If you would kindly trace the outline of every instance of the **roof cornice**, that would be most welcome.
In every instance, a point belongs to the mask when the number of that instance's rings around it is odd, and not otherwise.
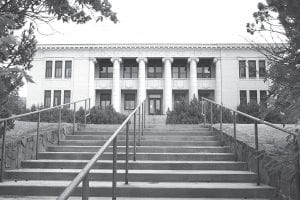
[[[218,43],[204,44],[175,43],[121,43],[112,43],[110,44],[38,44],[37,47],[38,50],[53,49],[103,49],[108,48],[125,49],[123,48],[135,49],[140,48],[138,49],[157,48],[188,48],[203,49],[207,48],[222,49],[252,49],[254,48],[253,44],[245,43]],[[264,46],[268,46],[271,44],[259,44]]]

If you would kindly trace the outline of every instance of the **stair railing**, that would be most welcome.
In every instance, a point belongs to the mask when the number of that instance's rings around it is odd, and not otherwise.
[[[75,132],[76,120],[76,107],[79,103],[84,102],[84,124],[86,124],[86,119],[90,114],[91,107],[90,106],[90,98],[80,100],[48,108],[43,109],[14,116],[6,118],[0,119],[0,131],[2,128],[2,139],[1,156],[0,177],[0,182],[3,182],[5,171],[6,163],[5,165],[6,157],[6,149],[5,147],[7,127],[8,125],[8,121],[17,119],[28,116],[37,115],[37,121],[36,119],[37,124],[36,133],[36,143],[35,145],[36,155],[35,157],[37,161],[39,159],[38,154],[39,156],[39,141],[40,131],[41,113],[53,110],[58,110],[58,135],[57,142],[59,143],[61,139],[61,120],[62,108],[64,107],[68,107],[73,106],[73,128],[72,126],[73,133]]]
[[[113,143],[113,156],[112,161],[113,159],[112,168],[112,200],[116,200],[117,194],[117,148],[118,146],[117,141],[117,137],[121,132],[124,127],[126,128],[125,149],[125,181],[124,179],[125,184],[128,184],[128,170],[129,164],[128,166],[129,156],[129,125],[133,116],[133,141],[134,139],[133,146],[133,159],[135,162],[136,158],[136,115],[139,114],[138,126],[139,128],[139,146],[140,144],[140,139],[145,127],[145,99],[134,109],[119,127],[109,138],[105,143],[92,158],[65,189],[56,200],[65,200],[69,198],[81,182],[82,184],[82,200],[88,200],[89,196],[89,173],[92,168],[105,152],[109,146]],[[142,117],[142,120],[139,118]]]
[[[258,124],[263,124],[271,127],[275,129],[279,130],[292,136],[293,137],[297,137],[297,134],[268,122],[239,111],[235,109],[219,104],[209,99],[203,97],[201,98],[202,106],[202,113],[204,117],[204,125],[206,125],[207,118],[206,116],[208,113],[206,107],[210,106],[210,126],[212,131],[213,129],[213,105],[220,108],[219,118],[220,122],[220,131],[222,134],[223,116],[223,109],[227,110],[233,113],[233,126],[234,152],[236,160],[237,158],[237,148],[236,131],[237,119],[237,115],[240,115],[245,117],[251,120],[253,120],[254,124],[255,144],[256,157],[257,179],[256,178],[257,185],[260,185],[261,180],[260,173],[260,166],[259,145],[259,139]],[[300,135],[299,134],[297,141],[299,145],[300,143]]]

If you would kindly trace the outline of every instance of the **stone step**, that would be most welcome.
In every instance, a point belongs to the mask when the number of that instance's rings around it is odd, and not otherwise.
[[[222,153],[229,152],[230,147],[226,146],[215,146],[209,147],[211,146],[199,147],[191,147],[183,146],[185,147],[167,146],[168,147],[162,146],[137,146],[136,148],[136,152],[141,153],[194,153],[199,153],[203,152],[210,153]],[[98,151],[101,147],[102,146],[51,146],[47,148],[47,151],[52,152],[94,152]],[[118,151],[125,152],[125,146],[118,146]],[[108,152],[112,152],[112,146],[109,146],[107,150]],[[130,152],[133,152],[133,146],[129,147]]]
[[[217,140],[217,137],[215,136],[157,136],[159,135],[153,136],[148,136],[144,135],[146,136],[142,136],[142,140],[145,141],[149,141],[158,140],[162,141],[166,140],[171,141],[169,140],[182,141],[213,141]],[[65,137],[66,140],[108,140],[110,136],[92,135],[70,135]],[[123,135],[119,135],[118,138],[120,140],[125,140],[127,136]],[[129,138],[130,139],[132,140],[133,139],[133,135],[130,135]]]
[[[247,170],[247,165],[245,162],[223,161],[157,161],[139,160],[135,161],[129,160],[129,169],[158,170],[239,170],[239,171],[243,170]],[[45,160],[41,159],[39,160],[29,160],[21,162],[21,166],[25,168],[45,168],[52,169],[56,168],[67,169],[81,169],[87,164],[89,160],[53,160],[49,159]],[[99,160],[93,168],[98,169],[112,169],[112,160]],[[118,160],[117,168],[124,169],[125,165],[125,161]]]
[[[142,140],[140,145],[143,146],[220,146],[222,143],[219,141],[174,141],[172,140],[168,141],[152,140],[144,141]],[[85,141],[77,140],[61,140],[60,143],[60,145],[67,146],[100,146],[104,144],[107,140],[83,140]],[[125,140],[118,140],[117,143],[118,145],[123,146],[125,145]],[[131,138],[130,142],[129,140],[129,145],[133,147],[133,143],[132,139],[134,138]]]
[[[255,182],[256,176],[254,173],[245,171],[217,170],[129,170],[128,177],[129,182],[138,182],[142,181],[147,182],[179,182],[183,180],[186,182]],[[8,170],[5,174],[5,179],[16,180],[73,180],[76,176],[81,170],[79,169],[17,169],[15,170]],[[89,176],[90,180],[97,181],[112,181],[112,169],[94,169],[90,171]],[[117,170],[117,181],[124,181],[125,174],[125,170]]]
[[[57,198],[58,197],[50,196],[21,196],[23,197],[11,195],[9,196],[3,197],[1,198],[0,196],[0,200],[2,199],[9,200],[56,200]],[[191,200],[246,200],[243,198],[188,198]],[[148,197],[143,198],[121,197],[116,198],[119,200],[154,200],[151,198],[146,198]],[[109,197],[89,197],[89,200],[110,200],[113,198]],[[185,198],[154,198],[157,200],[188,200]],[[82,200],[82,198],[80,197],[70,197],[69,200]],[[257,198],[253,199],[251,198],[246,199],[249,200],[269,200],[267,199]]]
[[[139,160],[173,160],[190,161],[194,160],[201,161],[210,161],[208,160],[217,161],[223,161],[234,160],[234,154],[230,153],[137,153],[136,155],[136,159]],[[90,159],[94,156],[95,152],[42,152],[40,153],[39,154],[39,158],[42,159],[56,159],[77,160]],[[111,152],[107,152],[102,155],[101,159],[107,160],[108,159],[112,159],[112,154]],[[118,155],[118,159],[124,160],[125,158],[125,153],[119,151]],[[133,153],[129,154],[129,159],[132,159],[132,154]]]
[[[202,182],[198,183],[190,182],[161,182],[157,183],[141,182],[131,182],[127,185],[122,182],[118,182],[117,187],[117,197],[146,197],[150,198],[159,197],[166,197],[170,198],[175,197],[187,198],[192,197],[203,198],[201,197],[210,198],[270,198],[276,195],[272,187],[264,185],[258,186],[254,183],[230,183]],[[6,181],[0,184],[1,195],[39,195],[43,196],[47,195],[51,196],[58,195],[69,185],[69,181]],[[90,181],[90,190],[89,192],[91,196],[110,197],[112,192],[111,189],[112,182],[100,182]],[[81,196],[81,183],[72,195]]]
[[[144,130],[143,135],[146,136],[177,136],[175,135],[182,136],[210,136],[212,135],[211,131],[190,131],[186,130],[178,131],[164,131],[158,130],[154,131],[148,130]],[[113,134],[115,132],[113,131],[106,131],[98,130],[96,131],[76,131],[74,135],[102,135],[109,136]],[[129,131],[129,135],[133,135],[133,129],[130,129]],[[136,135],[139,135],[139,130],[137,127],[136,131]],[[124,135],[126,131],[122,131],[121,130],[120,135]]]

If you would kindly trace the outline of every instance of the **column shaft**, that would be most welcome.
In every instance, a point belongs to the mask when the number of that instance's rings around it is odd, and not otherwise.
[[[197,58],[189,58],[188,61],[190,64],[190,81],[189,96],[189,100],[192,100],[194,97],[198,99],[198,90],[197,73],[197,62],[200,60]]]
[[[91,100],[91,106],[92,108],[95,104],[95,84],[94,86],[95,81],[93,80],[95,80],[94,76],[96,75],[94,75],[95,69],[95,65],[96,59],[90,58],[89,63],[89,80],[88,87],[89,85],[88,90],[88,96]]]
[[[112,104],[114,108],[117,112],[120,112],[121,102],[121,97],[120,80],[120,68],[121,58],[112,58],[111,60],[113,63],[113,77],[112,100]]]
[[[173,61],[173,58],[163,58],[164,68],[164,83],[163,100],[163,111],[164,113],[162,114],[167,114],[165,113],[169,110],[167,109],[172,110],[172,82],[171,69],[171,65]]]
[[[216,79],[215,84],[216,84],[215,89],[215,101],[220,104],[221,102],[222,104],[222,74],[221,69],[222,71],[221,66],[221,59],[215,59],[214,62],[215,62],[216,70],[216,76],[215,81]]]
[[[138,80],[139,85],[138,86],[138,104],[142,102],[146,97],[146,78],[145,80],[146,76],[145,70],[146,72],[146,66],[147,58],[137,58],[137,62],[139,63]]]

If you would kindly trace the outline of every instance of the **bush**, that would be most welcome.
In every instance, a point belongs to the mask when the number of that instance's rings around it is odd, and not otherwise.
[[[92,108],[90,114],[87,118],[88,123],[95,124],[119,124],[123,122],[126,118],[127,116],[123,114],[116,112],[114,108],[111,106],[109,106],[105,108],[103,108],[99,106],[96,106]]]

